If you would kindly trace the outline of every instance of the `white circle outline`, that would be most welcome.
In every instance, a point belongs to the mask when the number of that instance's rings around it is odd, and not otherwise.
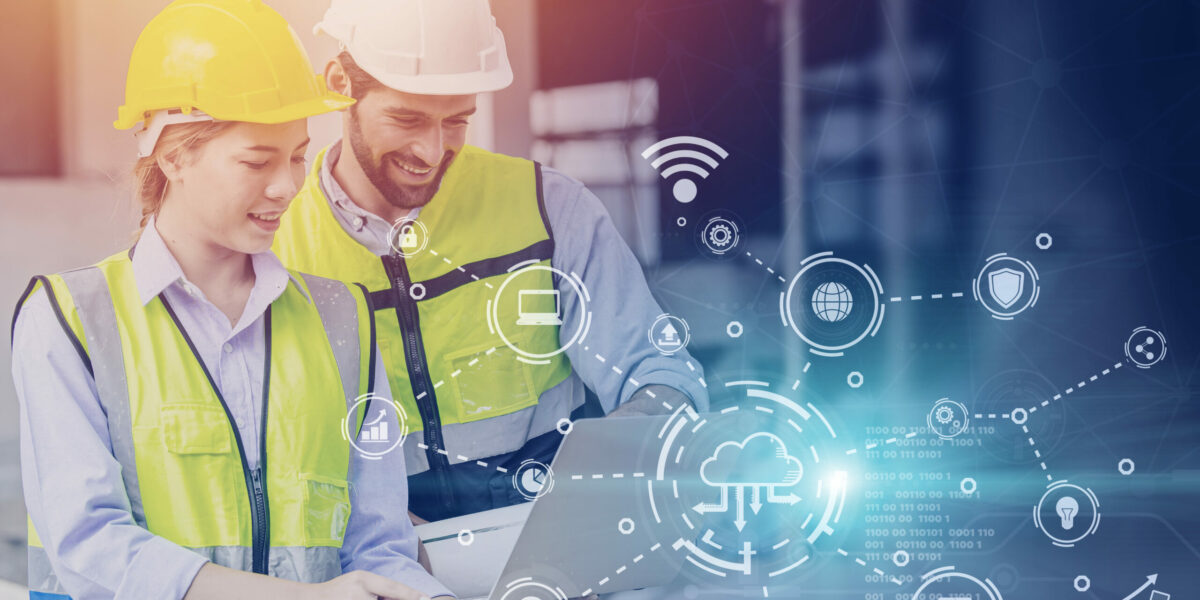
[[[977,481],[971,477],[965,477],[960,483],[960,491],[965,495],[973,495],[977,491],[978,487]],[[966,489],[970,487],[970,490]],[[968,486],[968,481],[970,486]]]
[[[1045,250],[1050,248],[1053,242],[1052,236],[1049,233],[1043,232],[1037,235],[1035,239],[1035,244],[1038,249]],[[1043,238],[1046,240],[1044,244],[1042,243]]]
[[[1010,417],[1013,423],[1017,425],[1021,425],[1025,424],[1028,420],[1028,413],[1026,409],[1022,408],[1016,408],[1011,412]],[[1018,414],[1022,417],[1018,420]]]
[[[1122,475],[1128,476],[1132,474],[1135,470],[1136,466],[1134,462],[1131,458],[1122,458],[1118,463],[1118,472]],[[1123,467],[1128,463],[1128,469]]]
[[[582,338],[589,315],[587,308],[588,296],[584,288],[565,272],[547,265],[533,264],[517,269],[510,273],[497,289],[492,301],[489,317],[495,326],[496,332],[507,347],[522,356],[531,360],[543,360],[551,358],[564,352]],[[499,300],[506,286],[513,281],[517,275],[535,270],[541,270],[548,271],[559,276],[570,283],[580,302],[580,313],[579,324],[575,332],[568,341],[553,352],[537,354],[522,350],[514,345],[505,334],[501,326],[498,314],[499,306]]]
[[[726,332],[729,337],[735,339],[741,337],[744,333],[744,325],[739,321],[734,320],[728,323],[726,327]],[[733,332],[736,325],[736,333]]]
[[[864,377],[862,373],[858,371],[851,371],[847,376],[847,382],[848,386],[855,389],[859,388],[863,385],[865,381]],[[854,383],[854,379],[857,376],[858,383]]]
[[[847,260],[832,256],[827,256],[812,262],[804,267],[792,278],[784,297],[784,315],[789,326],[803,341],[815,348],[828,352],[838,352],[851,347],[866,338],[875,327],[877,320],[881,319],[881,304],[878,291],[875,285],[875,281],[858,265]],[[850,342],[839,346],[829,346],[816,343],[809,339],[800,330],[792,312],[792,298],[796,285],[800,280],[804,273],[816,265],[831,262],[847,265],[854,269],[867,283],[872,292],[873,307],[872,318],[859,336]]]
[[[414,256],[425,250],[429,241],[428,231],[424,224],[417,219],[406,216],[400,218],[395,221],[389,230],[387,240],[389,248],[392,252],[406,258]],[[407,224],[415,224],[420,231],[419,238],[421,243],[417,249],[412,251],[406,252],[397,247],[394,242],[396,238],[400,228]]]
[[[461,529],[457,536],[458,541],[460,545],[465,547],[473,544],[474,540],[474,533],[469,529]]]
[[[687,219],[684,217],[678,217],[676,221],[678,227],[685,227],[687,224]]]
[[[909,553],[901,548],[892,553],[892,562],[898,567],[904,567],[909,564],[911,559]],[[902,561],[900,559],[901,555],[904,557]]]
[[[619,520],[617,530],[623,535],[630,535],[636,530],[636,523],[630,518],[626,517]],[[628,526],[626,531],[626,523]]]
[[[421,283],[417,282],[411,284],[409,288],[409,296],[415,301],[421,301],[427,294],[426,287]],[[420,294],[416,293],[419,288]]]
[[[1079,575],[1074,579],[1073,584],[1074,589],[1079,592],[1085,592],[1089,590],[1091,585],[1090,578],[1085,575]]]
[[[556,424],[556,430],[561,434],[565,436],[569,434],[573,429],[573,420],[564,417],[559,419]]]

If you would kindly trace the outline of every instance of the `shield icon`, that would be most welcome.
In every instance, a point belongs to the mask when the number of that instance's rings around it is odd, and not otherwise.
[[[991,296],[1002,308],[1007,309],[1017,302],[1023,293],[1025,278],[1025,273],[1009,268],[1002,268],[988,273],[989,291]]]

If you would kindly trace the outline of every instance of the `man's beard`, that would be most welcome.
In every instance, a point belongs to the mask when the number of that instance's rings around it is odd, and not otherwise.
[[[349,136],[350,148],[365,175],[388,203],[397,208],[406,209],[420,208],[429,203],[439,188],[443,177],[454,157],[454,152],[447,150],[431,183],[419,186],[404,186],[396,184],[385,173],[385,162],[395,158],[399,162],[423,168],[430,167],[425,162],[412,155],[401,155],[390,153],[381,156],[378,162],[374,160],[371,151],[364,138],[359,119],[352,105]]]

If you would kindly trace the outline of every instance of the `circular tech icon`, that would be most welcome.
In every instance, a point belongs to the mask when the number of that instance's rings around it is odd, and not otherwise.
[[[840,356],[848,349],[867,337],[875,335],[883,321],[885,308],[880,299],[884,289],[881,282],[869,265],[859,265],[834,256],[832,252],[822,252],[804,259],[801,270],[792,279],[780,298],[781,320],[809,346],[809,351],[820,356]]]
[[[400,256],[409,257],[417,255],[427,247],[429,240],[428,230],[422,221],[408,217],[402,217],[394,222],[388,233],[388,240],[392,251]]]
[[[986,578],[981,580],[974,576],[957,571],[953,565],[932,570],[922,576],[922,583],[915,593],[910,597],[925,600],[961,600],[965,599],[992,600],[1003,600],[1001,594],[996,585]]]
[[[745,232],[745,228],[741,219],[735,214],[726,210],[718,210],[710,213],[698,221],[696,229],[696,242],[698,247],[705,255],[716,258],[723,258],[735,256],[743,244]]]
[[[1100,521],[1099,501],[1094,493],[1089,489],[1062,480],[1051,483],[1035,507],[1033,513],[1035,525],[1058,547],[1071,547],[1096,531]]]
[[[591,323],[590,296],[583,280],[573,273],[569,274],[553,267],[528,260],[510,268],[509,274],[496,289],[494,297],[487,302],[486,313],[489,331],[499,336],[504,345],[517,354],[517,360],[532,364],[548,364],[550,359],[585,339]],[[565,339],[557,332],[550,336],[538,335],[540,329],[559,328],[571,334]],[[565,308],[570,301],[578,304],[577,317],[569,320]],[[567,285],[555,285],[563,281]]]
[[[550,493],[554,486],[554,475],[550,467],[540,462],[533,460],[526,460],[513,472],[512,479],[515,488],[526,500],[531,501]]]
[[[1011,257],[1004,253],[999,253],[988,258],[978,275],[972,282],[973,297],[995,318],[1001,320],[1011,320],[1015,316],[1036,304],[1040,291],[1037,272],[1031,263]]]
[[[559,587],[540,582],[531,577],[522,577],[514,580],[505,585],[503,589],[495,590],[492,594],[500,593],[500,600],[568,600],[568,595]]]
[[[345,418],[341,420],[341,434],[363,458],[378,460],[402,444],[407,435],[407,419],[403,408],[392,400],[371,394],[364,394],[356,399]],[[364,415],[358,417],[361,408]]]
[[[698,414],[686,405],[675,411],[658,432],[654,472],[645,473],[648,508],[656,538],[683,566],[685,572],[706,582],[760,589],[788,585],[786,575],[802,572],[801,566],[817,557],[816,546],[835,533],[846,501],[847,473],[858,471],[846,464],[847,453],[831,424],[816,406],[775,391],[763,381],[734,381],[724,386],[738,400],[719,414]]]
[[[1135,329],[1125,343],[1125,354],[1132,363],[1139,368],[1147,369],[1161,361],[1165,357],[1167,350],[1165,339],[1162,333],[1144,326]]]
[[[686,322],[682,318],[664,313],[658,316],[652,324],[647,333],[651,345],[662,354],[669,356],[681,351],[685,348],[690,340],[690,330]]]
[[[969,423],[969,414],[962,404],[943,397],[934,404],[927,416],[927,421],[930,431],[944,439],[952,439],[967,430]]]

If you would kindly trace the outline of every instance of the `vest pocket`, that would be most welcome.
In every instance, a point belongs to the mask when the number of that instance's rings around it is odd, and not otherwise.
[[[467,423],[509,414],[538,403],[539,396],[534,387],[530,365],[518,359],[516,353],[504,345],[485,344],[481,346],[445,355],[445,363],[451,367],[449,380],[458,402],[456,423]],[[486,355],[487,350],[496,347],[495,351]]]
[[[304,473],[299,476],[303,483],[304,495],[304,529],[305,545],[309,547],[325,545],[340,546],[344,537],[351,509],[347,481],[309,473]]]
[[[226,454],[232,452],[232,437],[231,426],[223,409],[207,404],[168,404],[161,407],[161,428],[164,444],[168,451],[177,454]]]

